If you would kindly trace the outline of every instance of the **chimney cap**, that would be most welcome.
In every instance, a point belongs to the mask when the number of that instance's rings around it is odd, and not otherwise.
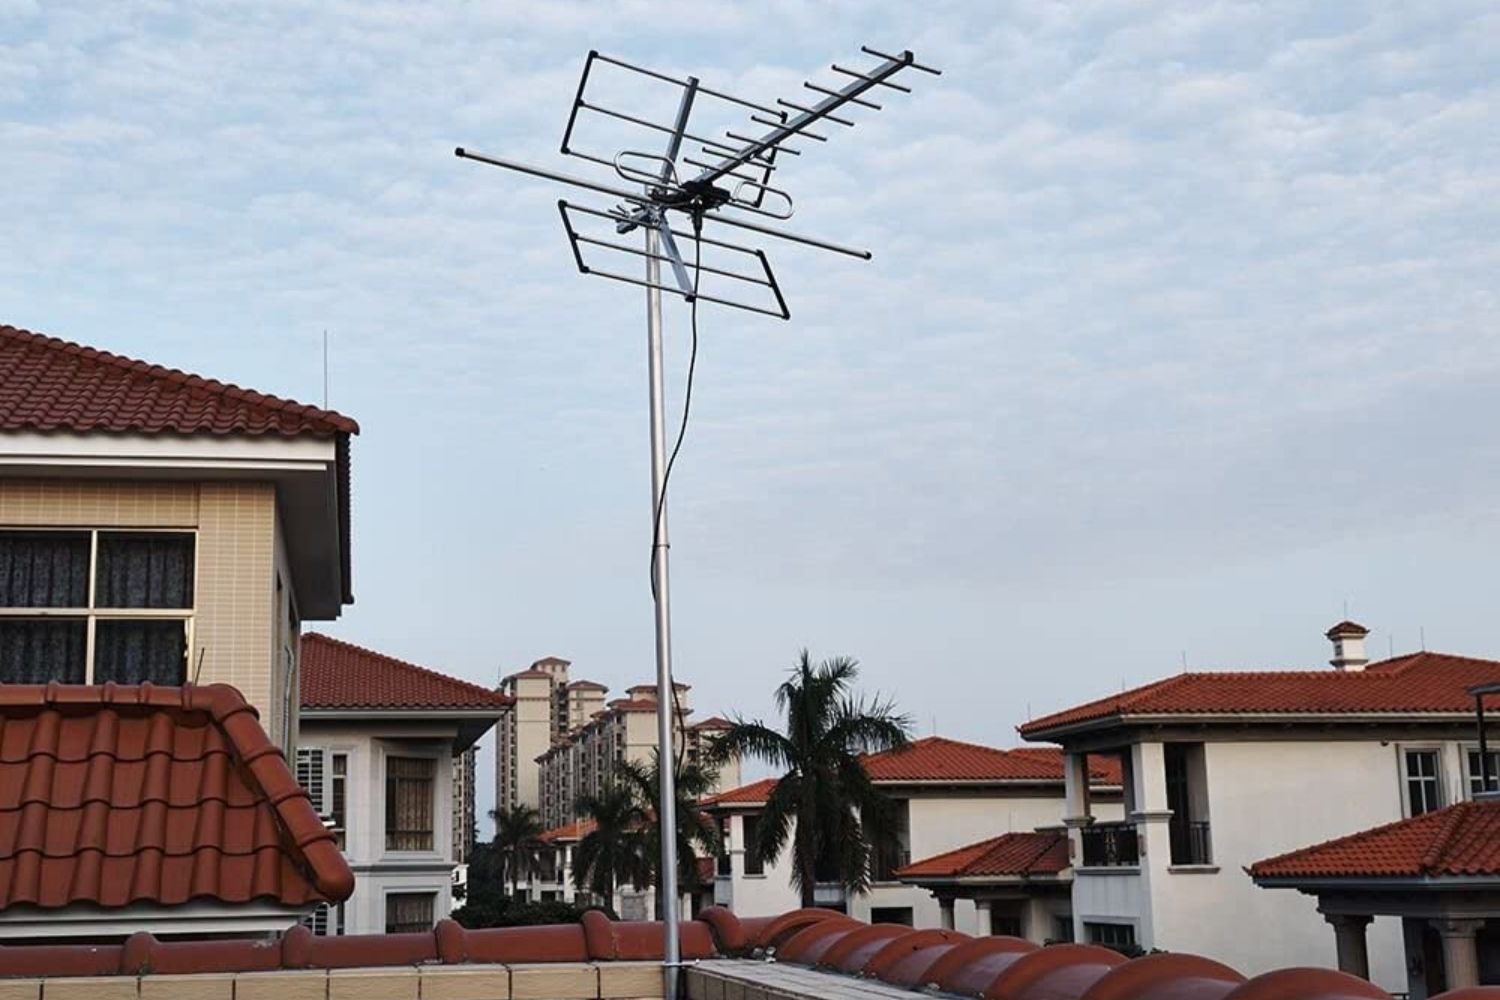
[[[1350,620],[1343,620],[1331,627],[1325,634],[1326,638],[1333,639],[1347,636],[1352,637],[1362,637],[1369,634],[1370,629]]]

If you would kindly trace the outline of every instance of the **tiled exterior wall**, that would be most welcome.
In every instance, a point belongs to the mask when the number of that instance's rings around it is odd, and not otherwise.
[[[412,1000],[655,1000],[663,995],[661,969],[656,963],[611,962],[598,964],[566,963],[531,965],[443,965],[215,974],[82,977],[67,979],[0,979],[0,1000],[152,1000]]]
[[[261,720],[274,742],[288,746],[282,710],[286,683],[275,652],[275,570],[278,527],[274,486],[268,483],[123,482],[51,480],[0,480],[0,526],[179,528],[198,530],[198,547],[193,646],[189,651],[188,675],[191,679],[202,653],[200,683],[231,683],[261,713]]]

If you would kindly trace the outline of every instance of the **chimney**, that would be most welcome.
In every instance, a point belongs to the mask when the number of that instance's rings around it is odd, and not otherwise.
[[[1334,655],[1330,662],[1335,669],[1348,672],[1361,672],[1370,661],[1365,649],[1365,640],[1370,630],[1359,624],[1348,620],[1344,620],[1335,625],[1324,634],[1333,643]]]

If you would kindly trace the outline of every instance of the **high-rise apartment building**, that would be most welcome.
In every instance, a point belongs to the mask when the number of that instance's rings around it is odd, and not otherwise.
[[[537,760],[556,742],[603,710],[606,687],[594,681],[569,679],[569,661],[556,657],[548,657],[535,662],[527,669],[503,678],[499,689],[514,699],[514,704],[497,728],[496,805],[499,809],[525,805],[541,809],[540,770]]]
[[[477,746],[472,746],[453,758],[452,828],[453,838],[453,859],[456,864],[467,864],[475,843],[476,809]]]
[[[541,817],[549,829],[567,824],[578,818],[576,803],[581,796],[598,794],[609,781],[619,763],[627,761],[649,762],[657,746],[657,686],[651,684],[629,687],[626,698],[611,701],[584,723],[556,741],[539,759],[538,773]],[[696,723],[690,722],[689,685],[677,682],[675,705],[676,737],[691,762],[700,760],[714,737],[730,725],[718,716]],[[719,767],[714,792],[741,784],[738,760]]]

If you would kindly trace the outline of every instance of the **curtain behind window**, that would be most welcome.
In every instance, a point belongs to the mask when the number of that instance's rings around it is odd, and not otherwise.
[[[193,601],[193,536],[186,534],[100,532],[98,546],[98,562],[95,606],[101,608],[191,608]]]
[[[0,532],[0,607],[84,608],[88,603],[89,534],[82,532]]]
[[[435,921],[435,895],[428,893],[393,893],[386,896],[386,934],[430,932]]]
[[[112,620],[97,620],[95,631],[94,684],[102,684],[108,681],[132,684],[147,682],[164,685],[179,685],[185,682],[185,623],[179,619],[156,620],[152,619]]]
[[[86,623],[83,619],[22,619],[0,618],[0,682],[38,684],[53,680],[69,683],[83,683],[85,679]]]
[[[433,850],[433,812],[435,760],[430,758],[387,757],[386,762],[386,850]]]

